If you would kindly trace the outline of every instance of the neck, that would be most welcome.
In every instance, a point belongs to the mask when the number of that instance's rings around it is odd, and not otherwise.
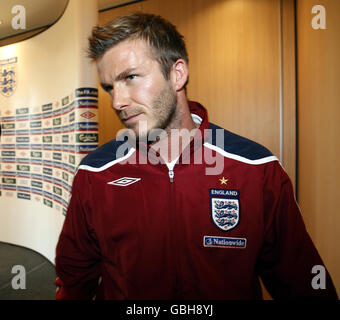
[[[160,135],[159,140],[152,144],[151,148],[160,153],[160,157],[166,162],[171,162],[178,158],[181,154],[184,149],[189,145],[194,136],[199,125],[195,123],[192,119],[188,103],[186,96],[178,99],[176,111],[173,119],[166,129],[164,133]]]

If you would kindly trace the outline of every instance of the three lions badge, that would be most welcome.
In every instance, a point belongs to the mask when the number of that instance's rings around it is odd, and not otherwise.
[[[213,222],[220,230],[224,231],[228,231],[234,228],[239,224],[240,218],[240,211],[239,190],[210,189],[210,201],[211,217]]]

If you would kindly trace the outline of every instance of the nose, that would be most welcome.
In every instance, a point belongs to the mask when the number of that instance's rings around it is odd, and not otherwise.
[[[112,107],[117,111],[119,111],[128,106],[129,102],[129,96],[127,88],[123,85],[119,84],[117,84],[112,91],[111,95],[112,101]]]

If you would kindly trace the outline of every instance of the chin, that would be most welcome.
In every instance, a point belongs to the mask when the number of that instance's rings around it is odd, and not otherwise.
[[[137,126],[135,127],[130,127],[129,129],[133,132],[134,136],[135,139],[138,140],[146,140],[148,136],[149,131],[147,130],[142,130]]]

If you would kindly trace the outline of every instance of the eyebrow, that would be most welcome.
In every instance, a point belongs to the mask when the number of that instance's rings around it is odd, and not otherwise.
[[[119,81],[124,79],[128,76],[131,75],[132,72],[136,70],[136,68],[129,68],[125,70],[118,75],[116,76],[115,81]]]
[[[136,68],[128,68],[119,74],[115,77],[115,81],[120,81],[124,79],[128,76],[131,75],[132,72],[136,70]],[[111,84],[107,83],[100,83],[101,87],[106,91],[111,91],[113,87]]]

